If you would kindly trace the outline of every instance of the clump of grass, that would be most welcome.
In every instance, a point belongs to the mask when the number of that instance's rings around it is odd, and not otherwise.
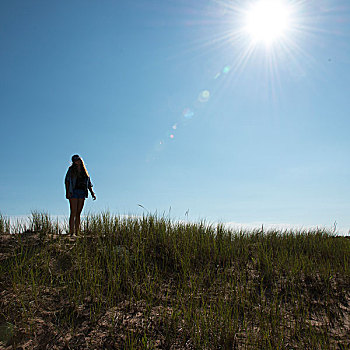
[[[63,229],[61,224],[60,226],[58,219],[54,222],[51,218],[49,214],[44,212],[44,213],[36,211],[32,211],[31,216],[29,219],[30,223],[30,230],[34,232],[37,232],[43,235],[54,234],[59,234],[63,233]]]
[[[32,216],[31,229],[39,234],[30,236],[14,235],[10,245],[5,248],[0,271],[5,298],[1,302],[0,307],[3,311],[3,323],[14,325],[14,335],[8,345],[14,346],[31,337],[35,346],[59,345],[73,347],[144,349],[165,348],[228,349],[272,349],[287,348],[330,349],[348,345],[346,335],[350,328],[342,321],[349,312],[350,256],[350,241],[323,230],[305,231],[231,231],[220,225],[207,225],[203,222],[197,223],[173,222],[168,218],[151,215],[140,217],[122,217],[104,213],[87,216],[82,223],[81,235],[74,238],[61,234],[48,215],[36,212]],[[47,336],[41,338],[44,323]]]
[[[9,218],[7,218],[2,214],[0,212],[0,234],[10,233],[10,227],[11,226]]]

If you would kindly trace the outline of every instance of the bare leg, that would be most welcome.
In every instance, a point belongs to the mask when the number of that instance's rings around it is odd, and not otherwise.
[[[85,199],[84,198],[80,199],[79,197],[77,207],[77,211],[75,219],[75,229],[77,235],[80,231],[80,215],[84,206]]]
[[[75,220],[77,214],[78,208],[78,199],[76,198],[71,198],[69,199],[70,205],[70,212],[69,227],[69,231],[70,235],[72,235],[74,234]]]

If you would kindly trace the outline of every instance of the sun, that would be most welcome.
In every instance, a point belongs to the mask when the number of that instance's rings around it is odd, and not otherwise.
[[[285,1],[281,0],[258,0],[254,2],[246,9],[245,24],[244,30],[250,37],[253,42],[258,43],[263,43],[269,46],[270,45],[284,37],[290,27],[290,21],[291,11]]]

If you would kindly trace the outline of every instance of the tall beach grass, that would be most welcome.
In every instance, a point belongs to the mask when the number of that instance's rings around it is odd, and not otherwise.
[[[11,349],[30,339],[37,346],[79,348],[84,340],[86,348],[163,349],[321,349],[346,348],[350,343],[347,339],[350,295],[350,240],[323,230],[297,231],[229,230],[223,226],[173,221],[169,218],[150,215],[139,217],[116,216],[108,213],[90,214],[83,219],[81,233],[76,238],[63,234],[64,227],[45,213],[33,212],[28,223],[11,226],[6,216],[0,216],[0,232],[3,244],[0,271],[2,292],[0,324],[0,341]],[[42,337],[43,327],[47,335]]]

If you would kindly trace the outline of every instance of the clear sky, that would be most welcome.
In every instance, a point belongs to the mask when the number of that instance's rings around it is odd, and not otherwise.
[[[105,210],[122,214],[142,214],[140,204],[151,212],[166,213],[177,219],[188,217],[194,220],[246,223],[332,226],[334,222],[346,233],[350,228],[350,137],[350,4],[348,0],[285,0],[288,11],[288,25],[280,36],[268,43],[247,30],[247,15],[253,11],[254,1],[238,0],[137,0],[133,1],[97,0],[5,0],[0,2],[0,116],[1,120],[0,157],[0,212],[5,215],[27,215],[33,210],[45,211],[53,215],[69,215],[63,181],[72,155],[77,153],[85,160],[98,200],[87,199],[85,211],[99,212]]]

